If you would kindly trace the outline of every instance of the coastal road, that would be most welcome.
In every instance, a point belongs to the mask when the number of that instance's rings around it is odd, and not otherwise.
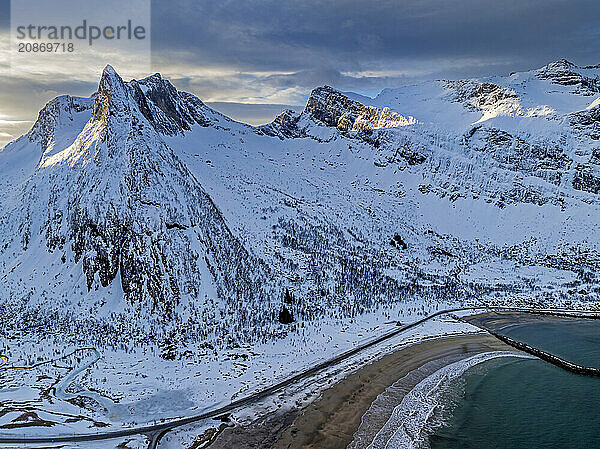
[[[414,322],[400,326],[396,329],[347,351],[333,358],[315,365],[280,382],[246,397],[198,415],[171,420],[163,423],[91,434],[45,436],[35,437],[16,437],[0,436],[0,443],[9,444],[37,444],[79,442],[105,440],[137,435],[146,435],[150,441],[149,449],[155,449],[161,437],[169,431],[179,427],[228,414],[236,409],[256,403],[289,386],[306,379],[328,368],[336,365],[370,348],[441,315],[467,311],[502,311],[544,313],[581,313],[583,312],[564,309],[546,309],[542,311],[522,308],[488,307],[483,306],[479,307],[463,307],[440,310]]]

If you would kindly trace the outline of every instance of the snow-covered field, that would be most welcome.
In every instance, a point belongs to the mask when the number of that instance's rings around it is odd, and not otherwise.
[[[362,316],[345,324],[321,323],[298,334],[291,333],[269,343],[241,346],[236,349],[225,350],[217,355],[207,353],[200,344],[187,347],[188,354],[180,359],[166,361],[154,355],[155,348],[144,348],[127,352],[113,351],[80,350],[69,357],[57,359],[55,346],[42,341],[21,341],[0,348],[3,354],[8,354],[8,364],[2,367],[3,384],[0,393],[3,406],[15,410],[3,416],[1,422],[8,425],[27,411],[35,413],[40,420],[54,423],[51,428],[53,434],[91,433],[158,422],[167,419],[200,414],[256,392],[367,341],[394,330],[397,320],[408,323],[423,317],[416,304],[407,304],[400,308],[383,310]],[[289,387],[301,397],[330,384],[337,374],[350,370],[391,350],[427,337],[477,331],[475,327],[446,319],[435,319],[355,357],[326,373],[321,374],[310,386]],[[17,427],[1,434],[47,435],[48,429],[38,426]],[[283,396],[290,403],[294,402],[294,392]],[[263,411],[274,408],[275,404],[264,404]],[[256,418],[257,409],[246,412]],[[37,367],[25,369],[13,369],[33,365]]]

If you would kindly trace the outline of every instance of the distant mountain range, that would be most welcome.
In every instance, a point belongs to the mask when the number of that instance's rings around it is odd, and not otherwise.
[[[431,310],[442,304],[472,302],[554,304],[598,300],[600,156],[600,66],[580,67],[563,59],[529,72],[480,79],[430,82],[384,90],[374,99],[325,86],[313,90],[303,112],[285,111],[270,124],[256,127],[234,121],[206,106],[198,97],[177,90],[158,74],[125,83],[109,65],[104,69],[97,92],[90,98],[61,96],[46,104],[30,132],[0,150],[0,319],[3,331],[45,332],[50,327],[58,336],[112,346],[120,341],[205,341],[215,345],[267,339],[315,320],[345,319],[400,301],[414,301],[416,309]]]

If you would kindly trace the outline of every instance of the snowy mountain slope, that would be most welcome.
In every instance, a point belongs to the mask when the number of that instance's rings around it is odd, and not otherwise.
[[[253,127],[234,121],[205,106],[197,97],[178,91],[158,74],[125,83],[111,67],[104,69],[97,92],[89,99],[64,96],[51,101],[42,111],[31,132],[0,150],[0,333],[4,337],[0,352],[29,365],[37,358],[55,359],[72,349],[94,347],[103,357],[89,349],[84,361],[69,358],[72,367],[85,374],[59,397],[42,394],[23,402],[24,392],[47,391],[64,376],[54,367],[8,379],[12,406],[20,412],[84,409],[95,419],[121,424],[185,414],[252,388],[356,344],[356,339],[382,331],[388,319],[407,319],[446,306],[469,303],[591,306],[598,299],[600,176],[598,70],[558,61],[538,70],[477,80],[437,81],[385,90],[373,99],[324,86],[314,89],[302,114],[286,111],[267,126]],[[0,424],[9,426],[12,410]]]
[[[552,259],[566,261],[570,252],[597,250],[598,235],[595,227],[597,196],[588,194],[597,192],[597,158],[594,135],[597,124],[594,118],[598,103],[595,91],[600,72],[597,67],[580,68],[562,59],[539,70],[504,77],[454,82],[440,81],[384,91],[369,104],[379,109],[387,107],[405,116],[412,116],[418,121],[410,126],[381,129],[349,130],[342,117],[346,107],[341,107],[337,124],[330,120],[331,101],[318,102],[323,89],[317,89],[304,113],[283,123],[279,119],[266,127],[270,134],[285,137],[294,128],[297,136],[323,140],[323,127],[314,125],[336,126],[340,132],[327,140],[343,137],[366,143],[374,165],[381,167],[366,180],[393,179],[405,188],[408,198],[412,189],[416,194],[415,202],[405,208],[406,212],[423,211],[423,219],[417,218],[416,223],[431,225],[440,233],[497,244],[526,244],[527,251],[537,252],[541,261],[552,252]],[[590,263],[581,265],[581,269],[595,267],[595,254]],[[335,101],[344,106],[343,94],[337,92]],[[389,168],[401,171],[390,176],[383,173]],[[418,185],[409,186],[415,176],[420,179]],[[437,204],[440,197],[451,200]],[[393,221],[389,208],[385,213]],[[425,199],[422,194],[438,198]]]
[[[90,99],[60,97],[45,107],[31,132],[0,152],[0,162],[8,175],[1,227],[7,238],[1,254],[4,298],[23,298],[25,306],[56,311],[75,320],[90,313],[111,324],[127,322],[135,314],[134,332],[180,338],[182,326],[202,329],[195,338],[222,338],[234,326],[253,335],[279,333],[276,317],[286,288],[295,292],[296,303],[286,305],[298,319],[315,319],[324,315],[353,316],[378,305],[416,295],[430,298],[434,303],[446,297],[468,298],[495,289],[497,285],[524,286],[518,270],[511,276],[474,284],[467,273],[485,263],[533,264],[543,270],[569,268],[569,254],[586,249],[596,254],[597,154],[594,149],[598,68],[579,68],[562,60],[538,70],[482,80],[439,81],[385,90],[374,99],[340,92],[327,86],[313,90],[302,115],[287,111],[270,125],[254,128],[234,121],[206,107],[199,99],[179,91],[158,75],[125,84],[110,66],[103,73],[98,92]],[[205,327],[216,308],[226,326]],[[581,263],[578,270],[595,269],[595,256]],[[43,269],[32,261],[44,260]]]
[[[36,148],[41,140],[44,149],[36,169],[20,189],[20,201],[2,216],[1,225],[7,240],[2,250],[3,264],[11,263],[3,277],[6,297],[30,296],[26,306],[38,305],[44,309],[64,311],[85,316],[91,312],[105,314],[113,313],[114,302],[105,310],[104,288],[111,286],[123,292],[117,308],[129,308],[129,314],[137,313],[139,327],[159,327],[150,331],[164,335],[168,329],[199,312],[197,301],[220,297],[252,304],[255,294],[262,291],[261,283],[268,278],[267,271],[239,243],[226,226],[220,213],[194,177],[166,145],[158,132],[178,133],[189,127],[189,120],[203,124],[210,119],[200,114],[201,102],[182,95],[177,105],[162,103],[159,89],[148,89],[148,98],[157,102],[140,101],[138,83],[125,84],[111,67],[106,67],[91,109],[88,103],[76,110],[77,117],[61,117],[73,111],[71,98],[61,98],[47,107],[27,139]],[[88,119],[82,129],[79,115],[85,113]],[[57,107],[63,108],[58,116],[49,113]],[[46,261],[42,266],[32,262],[35,258]],[[155,78],[139,84],[146,88]],[[12,151],[10,145],[2,154]],[[60,126],[65,120],[69,126]]]
[[[600,67],[580,68],[565,60],[559,60],[541,68],[527,72],[513,73],[508,76],[494,76],[483,79],[448,81],[443,80],[396,88],[384,89],[371,103],[376,106],[385,105],[401,113],[407,113],[413,109],[417,119],[425,122],[438,124],[459,131],[462,126],[468,128],[471,124],[492,118],[506,116],[515,118],[513,128],[526,127],[528,122],[537,123],[544,122],[539,120],[524,120],[520,118],[546,117],[551,114],[559,116],[585,109],[598,97],[598,79],[600,75]],[[450,103],[458,103],[455,108]],[[453,120],[452,115],[460,116]]]

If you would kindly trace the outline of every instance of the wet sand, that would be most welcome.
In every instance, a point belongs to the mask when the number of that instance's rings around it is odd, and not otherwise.
[[[494,312],[487,312],[472,315],[464,318],[464,320],[474,325],[497,331],[500,331],[506,327],[530,323],[544,322],[571,321],[579,318],[575,315],[571,316],[566,315],[518,312],[504,311],[498,311]]]
[[[486,333],[480,333],[426,340],[386,355],[368,365],[362,367],[324,391],[320,397],[302,409],[295,409],[280,413],[276,412],[247,426],[241,426],[225,429],[210,446],[211,449],[235,448],[240,449],[252,448],[295,449],[305,448],[332,449],[345,448],[352,442],[353,436],[361,424],[362,417],[376,398],[392,384],[405,377],[410,378],[410,382],[402,387],[407,392],[425,377],[441,367],[445,363],[450,363],[479,353],[493,351],[514,351],[514,349]],[[418,376],[407,376],[420,368]],[[384,423],[388,418],[382,415],[379,420]],[[433,360],[441,362],[432,365]]]

